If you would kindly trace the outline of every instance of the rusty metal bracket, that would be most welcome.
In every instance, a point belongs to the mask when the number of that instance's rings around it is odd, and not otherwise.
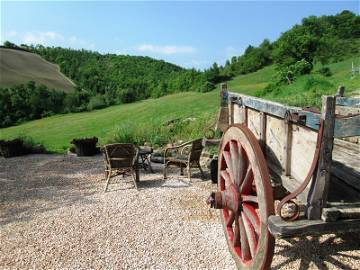
[[[307,124],[306,123],[306,115],[297,113],[298,112],[291,112],[288,110],[285,112],[284,119],[286,123],[292,122],[293,123],[297,123],[303,125]]]

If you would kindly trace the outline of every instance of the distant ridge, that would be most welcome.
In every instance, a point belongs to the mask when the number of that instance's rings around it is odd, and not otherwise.
[[[0,47],[0,87],[9,87],[25,83],[31,80],[36,82],[38,84],[42,84],[51,89],[61,90],[65,92],[70,92],[74,90],[75,84],[70,79],[60,72],[59,66],[51,63],[45,60],[40,56],[36,54],[28,52],[25,50],[13,49]]]

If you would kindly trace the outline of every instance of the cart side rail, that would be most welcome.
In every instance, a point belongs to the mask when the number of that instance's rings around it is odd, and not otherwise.
[[[257,137],[265,155],[270,169],[277,177],[283,187],[292,192],[303,182],[312,165],[312,160],[315,152],[320,123],[324,123],[319,159],[310,184],[298,198],[306,205],[308,219],[320,219],[322,209],[326,204],[331,167],[333,143],[334,137],[360,136],[360,115],[348,117],[336,117],[335,112],[336,107],[350,107],[359,106],[360,100],[333,96],[324,96],[322,100],[322,107],[321,112],[313,109],[289,106],[255,97],[245,95],[233,92],[228,92],[225,85],[226,94],[222,93],[222,108],[227,115],[218,118],[225,120],[227,126],[236,123],[245,124]],[[228,102],[223,102],[225,96]]]

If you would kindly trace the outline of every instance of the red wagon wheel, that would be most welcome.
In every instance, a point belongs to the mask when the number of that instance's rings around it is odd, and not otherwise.
[[[274,249],[274,239],[267,229],[267,218],[274,213],[274,208],[271,184],[266,162],[264,156],[257,140],[250,130],[246,126],[240,125],[232,125],[225,133],[222,139],[219,158],[218,175],[219,182],[218,187],[218,192],[213,194],[215,207],[221,209],[221,218],[228,245],[239,269],[249,269],[256,270],[269,268],[271,263]]]

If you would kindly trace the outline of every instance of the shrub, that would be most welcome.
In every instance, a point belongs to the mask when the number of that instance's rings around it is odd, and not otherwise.
[[[326,67],[324,66],[317,70],[318,73],[326,77],[328,77],[332,76],[332,73],[329,67]]]
[[[215,89],[215,85],[212,83],[208,81],[206,81],[202,86],[200,90],[200,92],[204,92],[202,93],[208,92],[214,89]]]
[[[292,69],[295,75],[300,75],[309,74],[311,71],[313,67],[313,65],[309,62],[304,59],[301,60],[296,62],[294,65],[290,66],[290,69]]]
[[[104,108],[106,107],[106,103],[103,97],[99,95],[93,97],[91,97],[89,102],[87,106],[87,109],[91,111],[92,110]]]
[[[106,141],[108,143],[113,143],[117,142],[122,143],[133,143],[137,145],[142,145],[146,142],[150,143],[153,146],[163,146],[169,143],[175,143],[180,140],[185,141],[205,137],[208,132],[210,124],[214,122],[215,118],[214,115],[205,114],[197,118],[192,118],[190,117],[182,119],[178,119],[175,121],[165,121],[167,122],[151,121],[145,125],[138,125],[134,123],[127,122],[120,125],[112,132]]]

